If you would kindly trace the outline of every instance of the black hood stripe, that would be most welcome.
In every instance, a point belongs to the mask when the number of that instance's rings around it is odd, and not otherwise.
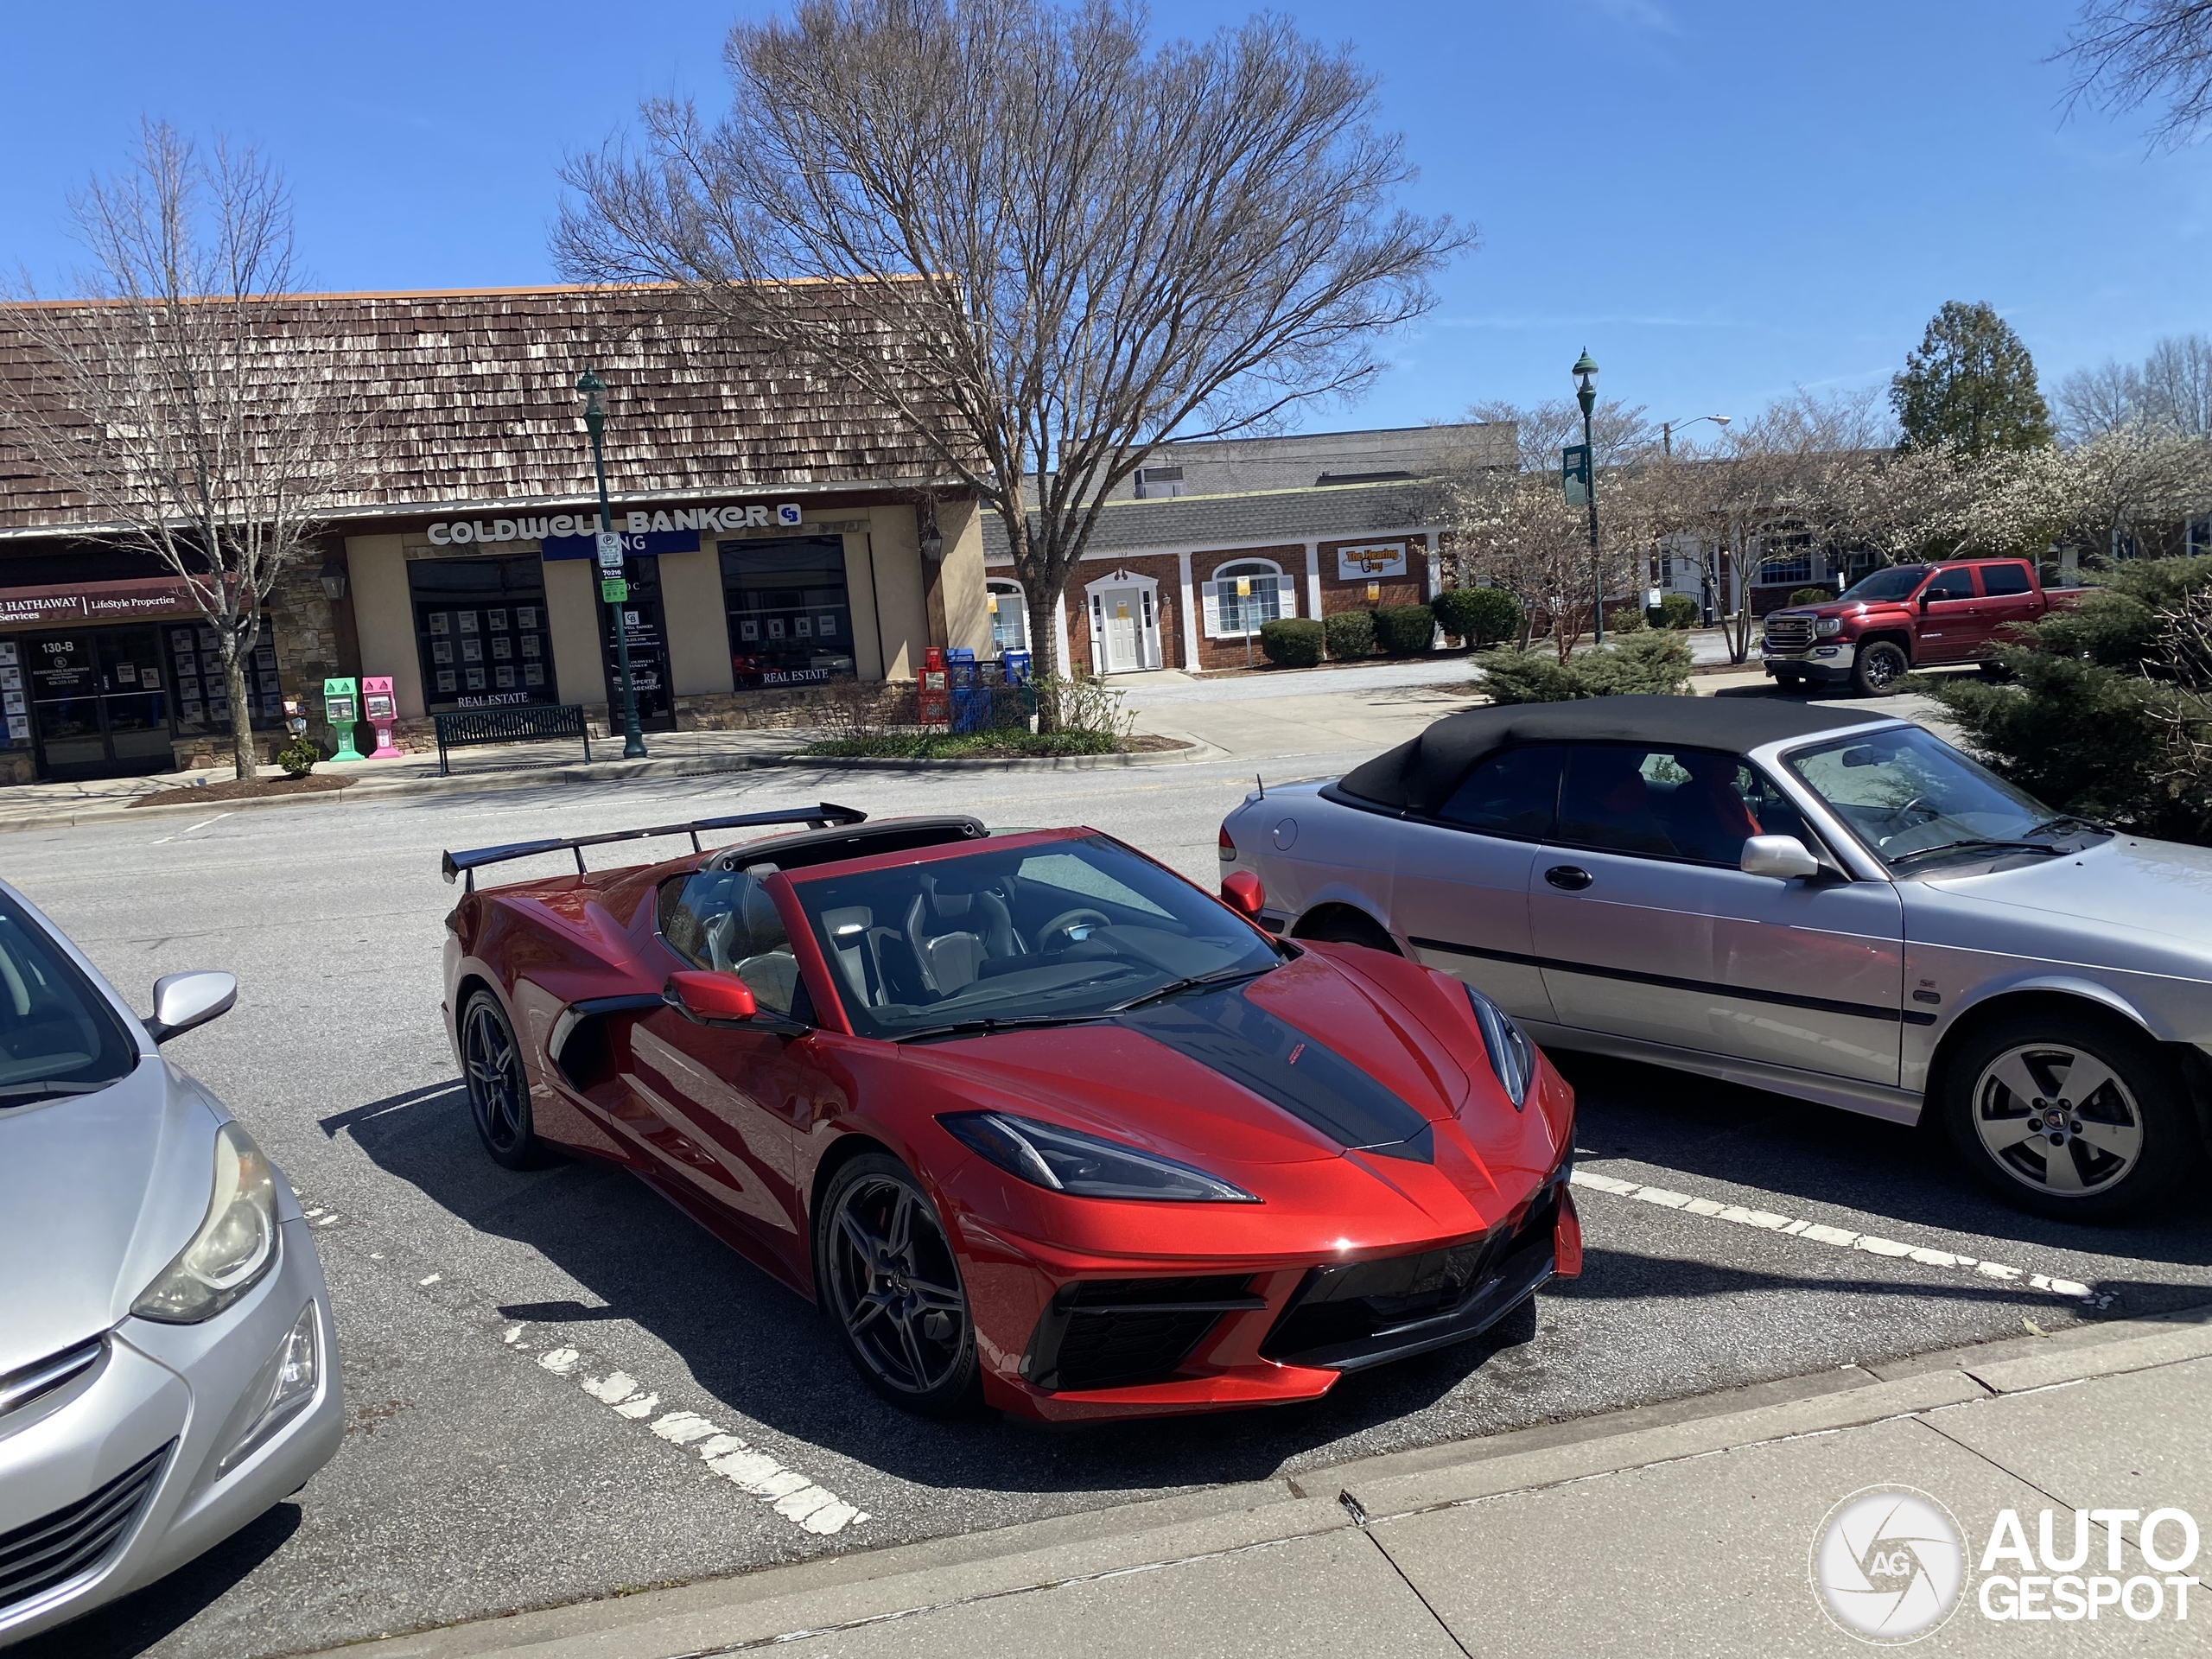
[[[1433,1161],[1433,1127],[1423,1115],[1320,1041],[1251,1003],[1237,987],[1170,998],[1119,1014],[1114,1022],[1162,1044],[1254,1092],[1344,1147],[1425,1162]]]

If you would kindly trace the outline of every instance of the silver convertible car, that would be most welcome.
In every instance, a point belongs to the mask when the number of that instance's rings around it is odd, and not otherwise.
[[[2134,1212],[2183,1187],[2202,1165],[2212,1107],[2212,851],[2136,837],[2046,809],[1921,728],[1891,718],[1761,699],[1626,697],[1481,709],[1450,717],[1335,781],[1255,791],[1222,825],[1223,875],[1275,931],[1410,955],[1479,987],[1542,1044],[1649,1061],[1909,1123],[1935,1112],[1962,1153],[2002,1193],[2045,1215],[2096,1221]]]
[[[225,973],[171,975],[155,984],[153,1018],[142,1022],[79,951],[15,891],[0,883],[0,1254],[13,1268],[0,1289],[0,1645],[82,1613],[182,1565],[299,1488],[337,1449],[343,1414],[324,1279],[297,1202],[282,1176],[207,1090],[157,1054],[156,1045],[230,1008],[236,982]]]

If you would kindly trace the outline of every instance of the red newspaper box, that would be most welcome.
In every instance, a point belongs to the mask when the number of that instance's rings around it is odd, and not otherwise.
[[[927,649],[918,695],[920,722],[925,725],[944,725],[950,722],[948,679],[944,651],[938,647],[931,647]]]

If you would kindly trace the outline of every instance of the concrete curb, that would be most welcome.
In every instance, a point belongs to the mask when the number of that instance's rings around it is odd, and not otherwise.
[[[0,816],[0,834],[129,821],[151,822],[171,816],[285,807],[358,805],[425,795],[510,791],[582,782],[708,776],[770,769],[891,771],[894,772],[1091,770],[1182,764],[1231,758],[1230,752],[1189,734],[1163,733],[1191,746],[1187,749],[1102,755],[980,758],[935,760],[876,757],[838,759],[786,753],[709,755],[585,764],[384,780],[365,778],[343,789],[293,795],[193,801],[137,807],[118,803]]]
[[[459,1659],[509,1654],[536,1659],[653,1659],[721,1653],[1083,1580],[1314,1536],[1356,1524],[1338,1493],[1348,1495],[1374,1521],[1987,1401],[2003,1393],[2212,1357],[2212,1305],[2159,1319],[2075,1328],[2056,1338],[2006,1341],[1926,1358],[1932,1363],[1886,1379],[1859,1366],[1482,1440],[1369,1459],[1301,1474],[1030,1522],[994,1531],[760,1569],[733,1577],[483,1620],[326,1650],[366,1659]]]

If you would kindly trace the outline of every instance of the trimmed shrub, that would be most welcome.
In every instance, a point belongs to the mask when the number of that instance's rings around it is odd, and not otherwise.
[[[1307,668],[1318,665],[1322,659],[1325,639],[1324,626],[1312,619],[1281,619],[1264,622],[1259,632],[1262,650],[1270,664],[1290,668]]]
[[[1835,596],[1827,588],[1808,587],[1792,590],[1788,603],[1792,606],[1824,604]]]
[[[276,752],[274,759],[289,776],[297,779],[309,776],[322,757],[317,746],[304,734],[300,734]]]
[[[1385,655],[1405,656],[1427,652],[1433,641],[1435,626],[1433,613],[1428,604],[1379,607],[1374,613],[1376,641]]]
[[[1638,633],[1645,631],[1649,625],[1645,613],[1640,609],[1631,607],[1622,607],[1609,613],[1607,618],[1607,629],[1610,633],[1626,634]]]
[[[1502,649],[1484,653],[1476,659],[1485,677],[1484,689],[1497,703],[1543,702],[1620,695],[1685,695],[1692,671],[1687,642],[1670,632],[1643,632],[1618,645],[1575,654],[1563,665],[1553,652]]]
[[[1322,620],[1328,658],[1334,661],[1360,660],[1373,655],[1375,642],[1375,625],[1373,613],[1364,611],[1346,611],[1329,614]]]
[[[1669,594],[1662,596],[1660,604],[1646,610],[1647,620],[1654,627],[1681,631],[1689,630],[1697,625],[1700,614],[1697,603],[1687,594]]]
[[[1481,587],[1451,588],[1437,595],[1431,607],[1437,622],[1449,634],[1460,638],[1470,649],[1478,649],[1518,637],[1523,616],[1519,603],[1503,589]]]

